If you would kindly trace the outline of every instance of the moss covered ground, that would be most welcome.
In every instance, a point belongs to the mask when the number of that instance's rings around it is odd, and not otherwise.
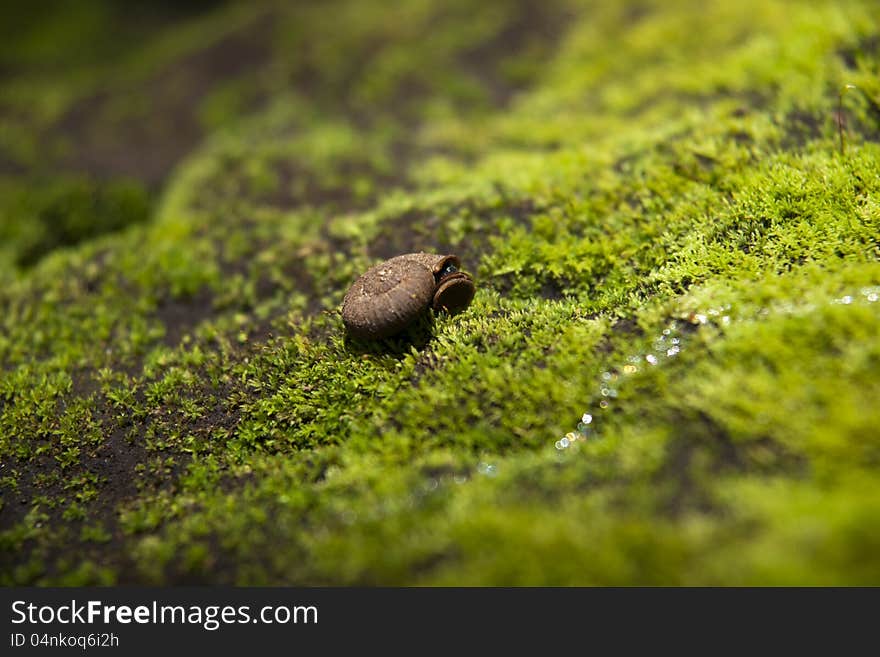
[[[875,1],[588,1],[335,0],[321,3],[175,3],[59,2],[48,10],[4,9],[0,53],[0,584],[605,585],[880,584],[880,17]],[[346,338],[338,308],[353,278],[380,259],[415,250],[458,253],[478,282],[474,303],[459,316],[436,315],[398,338],[371,345]]]

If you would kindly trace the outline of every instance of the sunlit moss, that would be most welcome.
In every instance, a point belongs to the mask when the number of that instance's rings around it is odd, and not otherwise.
[[[0,582],[11,584],[136,583],[339,584],[878,584],[878,544],[880,305],[880,164],[875,7],[869,2],[397,2],[372,5],[341,0],[332,5],[224,5],[158,23],[144,42],[102,43],[60,72],[33,68],[51,56],[44,46],[58,22],[4,45],[0,57],[28,72],[0,97],[16,128],[0,130],[0,154],[15,165],[2,171],[0,285]],[[351,280],[379,258],[418,249],[455,251],[478,280],[477,296],[466,313],[434,316],[404,335],[373,346],[346,339],[337,309]],[[85,133],[123,138],[138,121],[137,92],[156,92],[155,103],[188,116],[191,144],[170,156],[158,186],[153,169],[133,183],[77,176],[62,118],[103,85],[108,98]],[[187,85],[163,84],[161,71],[199,72],[199,53],[251,43],[252,72],[201,80],[204,92],[184,103]],[[99,8],[81,15],[83,34],[112,19]],[[836,113],[842,105],[846,129],[843,150]],[[20,111],[28,98],[40,99],[32,116]]]

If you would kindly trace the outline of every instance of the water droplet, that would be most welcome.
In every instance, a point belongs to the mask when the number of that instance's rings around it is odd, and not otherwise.
[[[730,324],[731,320],[732,319],[728,316],[726,315],[722,317],[722,324],[726,325],[725,326]]]
[[[561,441],[557,440],[555,444],[555,448],[558,450],[562,450],[563,449]]]
[[[581,422],[577,424],[577,429],[581,436],[586,437],[590,434],[591,428],[587,425]]]
[[[680,348],[677,346],[673,346],[667,350],[666,354],[668,357],[672,357],[676,355],[680,352]]]
[[[605,409],[608,407],[608,403],[607,400],[601,400],[599,403],[600,408]]]
[[[852,303],[852,297],[848,295],[846,295],[841,299],[841,303],[848,305]]]
[[[662,332],[663,336],[667,336],[670,335],[671,331],[669,328],[662,330]]]
[[[607,387],[602,387],[600,390],[601,395],[604,396],[608,396],[610,391],[611,390]]]
[[[601,374],[601,378],[606,381],[610,381],[612,376],[610,372],[606,371]]]
[[[585,413],[582,417],[581,421],[585,424],[587,424],[587,425],[591,423],[593,419],[592,415]]]
[[[570,443],[569,439],[567,437],[563,437],[559,442],[560,445],[562,449],[564,449],[568,447]]]
[[[878,293],[869,293],[867,296],[867,300],[872,303],[877,301],[879,297],[878,298]]]
[[[629,375],[638,372],[638,368],[634,365],[629,364],[623,367],[623,372]],[[645,358],[647,359],[654,358],[650,355]]]
[[[652,354],[648,354],[645,358],[645,359],[650,365],[654,365],[658,362],[656,357]]]

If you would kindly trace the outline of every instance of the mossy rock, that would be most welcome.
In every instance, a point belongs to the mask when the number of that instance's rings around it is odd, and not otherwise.
[[[0,52],[0,410],[0,584],[337,584],[614,585],[880,584],[880,128],[880,33],[874,1],[760,2],[405,1],[385,3],[337,0],[331,3],[205,3],[185,12],[160,2],[144,17],[111,2],[58,3],[48,18],[10,14]],[[458,254],[478,283],[473,304],[458,316],[436,315],[396,338],[368,344],[346,338],[338,308],[351,281],[380,259],[419,250]],[[70,58],[66,43],[89,43]]]

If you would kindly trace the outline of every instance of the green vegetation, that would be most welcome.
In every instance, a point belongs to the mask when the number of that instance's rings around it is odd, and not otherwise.
[[[0,584],[226,583],[241,584],[880,584],[880,90],[880,30],[874,2],[653,2],[403,0],[393,3],[335,0],[331,3],[205,4],[188,14],[159,3],[150,18],[127,15],[113,2],[59,3],[53,16],[10,16],[0,56]],[[458,253],[478,282],[474,303],[458,316],[437,315],[398,338],[371,345],[346,339],[337,307],[354,277],[380,259],[415,250]],[[841,148],[838,108],[847,128]]]

